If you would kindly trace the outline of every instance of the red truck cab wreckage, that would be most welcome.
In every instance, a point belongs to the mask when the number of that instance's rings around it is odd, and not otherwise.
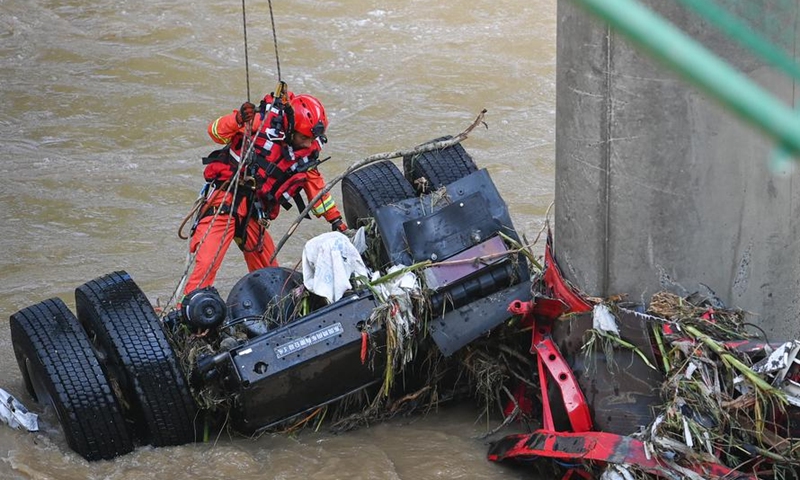
[[[531,353],[537,356],[542,412],[542,428],[531,433],[510,435],[492,444],[488,455],[489,461],[500,462],[505,461],[540,462],[549,459],[560,465],[574,465],[565,469],[562,479],[593,477],[600,472],[613,472],[607,478],[634,478],[628,469],[655,478],[699,478],[739,479],[778,478],[773,463],[785,461],[787,467],[797,475],[796,464],[792,459],[773,456],[762,450],[741,462],[737,469],[730,468],[709,455],[701,461],[680,461],[679,454],[658,452],[636,432],[649,424],[659,400],[657,389],[665,379],[660,372],[632,354],[624,358],[625,370],[612,375],[604,366],[591,370],[576,355],[576,340],[593,325],[586,320],[591,317],[592,305],[564,280],[553,256],[551,238],[548,232],[542,287],[550,296],[536,296],[530,301],[513,301],[508,308],[510,312],[522,316],[522,324],[532,329]],[[662,319],[620,308],[616,313],[621,322],[620,337],[630,339],[655,363],[659,359],[646,328],[657,328],[671,333],[672,327],[662,323]],[[797,342],[767,344],[751,340],[723,342],[725,348],[749,353],[780,350],[781,345],[794,346],[793,354],[782,360],[784,372],[794,371],[794,380],[787,391],[794,393],[798,375]],[[572,362],[566,359],[554,338],[570,353]],[[701,316],[713,322],[713,307]],[[779,437],[773,444],[792,442]],[[796,431],[796,423],[789,427],[789,436]],[[583,392],[591,392],[591,403]],[[759,364],[764,365],[769,359],[763,359]],[[790,403],[798,405],[795,397]],[[758,450],[749,446],[752,453]]]

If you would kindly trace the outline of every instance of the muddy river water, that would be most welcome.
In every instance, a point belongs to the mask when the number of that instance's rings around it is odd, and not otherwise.
[[[0,203],[0,313],[4,318],[24,307],[56,295],[74,307],[74,288],[91,279],[119,269],[128,271],[153,302],[169,298],[183,270],[186,246],[175,233],[202,184],[200,158],[214,147],[205,132],[208,121],[237,107],[247,98],[241,1],[127,0],[0,0]],[[331,121],[324,173],[331,177],[367,155],[410,147],[435,137],[461,132],[484,107],[488,129],[477,129],[464,145],[479,165],[488,169],[508,204],[517,229],[532,239],[540,229],[553,196],[555,96],[555,0],[456,0],[383,2],[372,0],[274,2],[282,77],[294,91],[313,93],[325,103]],[[496,425],[497,419],[485,420],[474,405],[460,405],[417,417],[399,419],[342,435],[305,432],[296,437],[265,436],[257,440],[221,438],[212,443],[159,449],[143,448],[113,461],[88,463],[68,449],[52,412],[40,410],[43,430],[33,435],[0,426],[0,479],[209,479],[232,478],[274,479],[470,479],[531,478],[531,472],[488,463],[486,441],[476,437]],[[249,1],[247,7],[250,94],[255,100],[274,88],[277,72],[267,1]],[[0,330],[0,385],[32,407],[16,364],[6,322]],[[304,241],[329,229],[323,220],[305,222],[279,257],[284,266],[296,264]],[[233,247],[216,282],[223,295],[246,270],[238,251]],[[295,215],[283,214],[270,229],[279,239]]]

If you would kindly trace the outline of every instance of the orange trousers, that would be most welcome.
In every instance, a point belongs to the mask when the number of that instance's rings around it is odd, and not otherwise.
[[[237,217],[241,221],[247,213],[247,202],[243,199],[232,214],[209,215],[201,219],[190,240],[190,252],[195,254],[195,263],[184,290],[184,295],[196,289],[212,285],[224,257],[234,238]],[[245,247],[243,253],[249,272],[269,266],[277,266],[277,261],[269,262],[275,249],[273,240],[265,228],[260,225],[254,216],[247,223]],[[230,205],[233,195],[222,191],[217,191],[212,194],[204,208],[217,208],[224,204]]]

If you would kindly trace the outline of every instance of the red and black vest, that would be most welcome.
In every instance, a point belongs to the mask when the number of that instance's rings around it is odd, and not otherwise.
[[[318,141],[309,148],[295,151],[288,143],[286,131],[290,132],[293,124],[293,115],[289,105],[283,106],[280,100],[275,101],[271,95],[267,95],[261,105],[262,122],[253,139],[252,152],[244,174],[253,177],[256,181],[255,192],[262,205],[263,214],[271,220],[277,217],[282,206],[286,209],[291,208],[293,199],[301,210],[305,208],[305,204],[300,194],[307,181],[307,172],[319,164],[320,145]],[[244,137],[243,133],[237,133],[227,147],[215,151],[202,161],[206,165],[204,176],[207,181],[219,185],[231,179],[239,167],[242,155],[247,155],[250,146],[243,152]]]

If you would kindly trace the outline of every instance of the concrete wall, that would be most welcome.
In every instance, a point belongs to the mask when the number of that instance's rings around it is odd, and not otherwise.
[[[627,292],[631,301],[648,301],[651,295],[675,282],[694,292],[700,282],[712,288],[725,303],[758,314],[753,319],[775,337],[800,337],[800,250],[797,217],[800,195],[794,188],[799,174],[770,172],[769,160],[774,144],[673,73],[635,49],[630,42],[568,0],[558,1],[555,249],[558,261],[566,276],[588,294],[600,296]],[[644,4],[657,11],[789,104],[794,104],[795,84],[784,75],[771,70],[672,2],[645,0]]]

